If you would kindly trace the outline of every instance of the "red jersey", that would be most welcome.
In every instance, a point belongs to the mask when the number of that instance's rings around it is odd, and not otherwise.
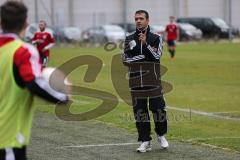
[[[47,81],[42,77],[42,65],[43,64],[39,63],[40,59],[39,54],[35,46],[32,45],[28,43],[23,42],[21,46],[15,50],[15,52],[12,58],[13,58],[13,67],[11,67],[9,71],[13,72],[14,79],[17,85],[22,88],[26,88],[36,95],[37,95],[49,101],[56,103],[60,102],[58,101],[66,102],[68,99],[66,95],[51,88]],[[5,47],[7,44],[12,42],[16,40],[20,40],[18,36],[16,34],[8,33],[7,34],[3,33],[5,34],[0,34],[0,47]],[[4,73],[0,73],[1,76],[4,76]],[[0,54],[0,58],[2,58],[1,53]]]
[[[20,47],[18,48],[14,54],[13,61],[14,67],[13,65],[14,70],[13,71],[18,73],[13,75],[19,75],[21,80],[18,79],[20,78],[15,78],[17,82],[23,80],[25,83],[30,82],[37,78],[41,76],[42,65],[39,62],[39,54],[35,47],[30,44],[26,43],[25,43]],[[5,45],[10,42],[15,41],[13,40],[19,39],[17,35],[13,34],[0,34],[0,47],[4,46]]]
[[[175,23],[171,23],[167,25],[165,30],[167,33],[167,40],[176,40],[177,38],[177,33],[178,27]]]
[[[50,32],[42,31],[44,32],[36,32],[32,40],[32,42],[34,45],[35,43],[40,54],[44,55],[45,56],[49,56],[49,48],[53,47],[52,46],[53,43],[54,45],[55,41],[52,35],[53,34],[48,33]],[[35,42],[37,41],[39,40],[42,42],[40,43]],[[42,50],[45,49],[45,51]]]

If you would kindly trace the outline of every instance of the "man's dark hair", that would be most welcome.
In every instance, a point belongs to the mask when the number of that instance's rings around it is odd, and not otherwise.
[[[148,18],[149,20],[149,15],[147,11],[145,10],[139,10],[134,13],[136,14],[140,14],[144,13],[147,20]]]
[[[18,33],[19,32],[23,29],[27,16],[28,9],[27,8],[22,2],[16,1],[8,1],[4,3],[0,8],[1,21],[1,25],[3,32],[14,32]]]

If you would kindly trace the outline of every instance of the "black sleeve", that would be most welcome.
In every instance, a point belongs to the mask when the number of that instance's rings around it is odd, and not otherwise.
[[[64,103],[66,103],[68,100],[68,96],[66,94],[62,93],[59,92],[51,88],[49,84],[45,79],[41,78],[38,78],[26,84],[26,87],[34,94],[50,102],[59,103],[59,102]]]
[[[127,36],[124,42],[124,52],[122,54],[122,60],[124,65],[127,65],[128,63],[127,59],[130,57],[132,57],[131,54],[129,44],[129,37]]]
[[[135,40],[129,36],[127,37],[126,38],[124,44],[124,53],[122,55],[123,62],[125,65],[132,62],[137,62],[142,60],[145,59],[145,55],[137,55],[133,56],[133,50],[136,46],[137,45]]]
[[[161,36],[157,36],[159,37],[156,37],[153,44],[151,45],[147,43],[144,45],[145,49],[144,52],[145,50],[145,54],[151,55],[152,59],[158,59],[156,60],[160,59],[161,55],[162,55],[163,47],[163,41]]]

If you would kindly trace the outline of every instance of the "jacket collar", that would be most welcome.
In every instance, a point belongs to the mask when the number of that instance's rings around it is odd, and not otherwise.
[[[149,24],[148,26],[143,29],[140,29],[136,28],[136,33],[140,33],[145,31],[149,32],[150,30]]]

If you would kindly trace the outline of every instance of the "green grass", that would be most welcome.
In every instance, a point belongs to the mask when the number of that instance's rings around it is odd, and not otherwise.
[[[169,93],[165,95],[166,99],[168,105],[180,108],[186,108],[208,112],[230,112],[228,113],[219,113],[219,115],[225,115],[240,118],[240,64],[240,44],[221,43],[210,44],[204,43],[198,44],[182,44],[177,47],[176,60],[170,61],[166,48],[164,55],[161,59],[161,64],[169,69],[162,78],[173,85],[174,89]],[[211,117],[203,116],[172,110],[168,110],[169,120],[169,127],[168,138],[183,141],[190,141],[196,143],[206,143],[235,150],[240,151],[240,121],[217,119]],[[95,82],[91,83],[84,82],[83,79],[87,67],[83,66],[73,71],[69,77],[74,85],[78,85],[108,92],[118,96],[113,86],[111,79],[111,62],[114,55],[120,53],[120,50],[115,50],[111,52],[104,51],[104,48],[56,48],[52,50],[50,61],[50,66],[58,66],[73,57],[84,55],[92,55],[98,57],[105,65],[101,70]],[[96,119],[98,120],[134,132],[136,131],[132,113],[132,107],[123,102],[119,102],[118,106],[111,112]],[[73,104],[70,110],[74,113],[78,113],[87,111],[93,109],[101,103],[100,100],[79,95],[72,97],[83,103]],[[43,106],[47,103],[37,98],[35,104],[40,111],[49,112],[54,113],[54,108],[49,106]],[[120,87],[127,87],[123,85]]]

